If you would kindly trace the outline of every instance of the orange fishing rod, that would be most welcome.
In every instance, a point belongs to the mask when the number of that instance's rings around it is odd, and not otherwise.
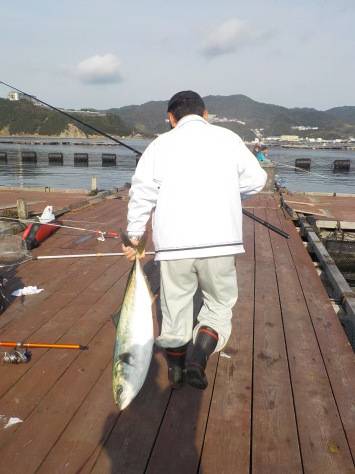
[[[0,347],[5,347],[19,349],[27,349],[42,348],[65,349],[87,350],[89,347],[78,344],[63,344],[41,343],[29,343],[9,341],[0,341]]]

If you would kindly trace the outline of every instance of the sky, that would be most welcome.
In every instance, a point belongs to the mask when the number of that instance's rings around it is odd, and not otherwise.
[[[133,1],[107,0],[31,0],[0,0],[0,80],[7,82],[56,106],[75,108],[92,107],[102,109],[142,103],[152,100],[167,100],[178,90],[194,89],[203,96],[244,94],[258,101],[290,107],[312,107],[322,110],[337,106],[355,105],[355,0],[189,0],[169,1],[165,0]],[[9,90],[0,85],[0,96],[5,97]]]

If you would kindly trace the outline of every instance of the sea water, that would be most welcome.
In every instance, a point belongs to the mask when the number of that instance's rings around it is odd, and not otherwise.
[[[131,180],[136,164],[136,155],[122,146],[112,144],[112,142],[101,140],[65,139],[49,139],[43,144],[33,144],[39,137],[31,138],[27,137],[20,140],[16,138],[17,144],[6,143],[6,139],[1,138],[0,152],[7,152],[7,163],[0,162],[0,186],[28,187],[37,186],[48,186],[52,188],[66,188],[70,189],[79,188],[90,189],[92,175],[96,176],[99,189],[106,189],[119,188]],[[355,194],[355,151],[298,149],[271,148],[269,157],[277,166],[278,181],[291,191],[320,192],[330,192]],[[349,172],[333,173],[333,161],[339,159],[349,159],[351,163]],[[295,170],[295,161],[299,158],[311,158],[311,172]],[[142,153],[151,140],[136,139],[125,142]],[[117,158],[116,166],[102,167],[102,153],[116,154]],[[88,153],[88,166],[74,166],[74,153]],[[63,154],[63,165],[52,165],[48,163],[48,153],[59,152]],[[25,151],[37,152],[37,163],[22,163],[21,154]]]

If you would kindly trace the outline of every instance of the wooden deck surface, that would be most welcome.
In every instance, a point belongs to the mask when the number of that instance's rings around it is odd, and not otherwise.
[[[314,193],[285,193],[283,196],[287,205],[296,212],[299,212],[307,214],[312,214],[319,218],[341,220],[353,222],[355,219],[355,195],[318,195]]]
[[[125,259],[109,258],[29,262],[19,267],[10,284],[12,288],[33,284],[45,289],[41,294],[16,299],[0,317],[0,339],[89,344],[89,351],[34,350],[31,362],[25,365],[0,365],[0,473],[74,473],[166,474],[305,473],[333,474],[354,472],[355,437],[355,395],[354,355],[310,259],[292,223],[285,218],[275,197],[261,195],[245,203],[257,215],[286,230],[292,237],[286,240],[247,218],[244,222],[246,254],[237,257],[239,297],[234,313],[232,336],[224,352],[211,356],[208,367],[209,388],[203,392],[187,387],[173,392],[169,387],[163,352],[156,350],[146,383],[138,396],[126,410],[119,413],[113,403],[111,387],[111,367],[114,333],[111,315],[121,304],[129,265]],[[43,254],[120,251],[119,241],[114,239],[98,242],[94,236],[62,228],[43,244],[37,252]],[[105,223],[103,230],[116,230],[125,225],[126,204],[125,200],[112,199],[71,214],[87,223]],[[157,291],[158,266],[147,260],[146,269]],[[9,417],[19,417],[23,422],[4,429]]]
[[[37,213],[41,213],[47,205],[52,205],[55,211],[56,210],[72,205],[78,204],[88,199],[87,191],[76,192],[52,191],[48,192],[36,190],[6,189],[2,189],[0,186],[0,209],[6,209],[16,207],[17,199],[22,199],[26,201],[29,211]]]

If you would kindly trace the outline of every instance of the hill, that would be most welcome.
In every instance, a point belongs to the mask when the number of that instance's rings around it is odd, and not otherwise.
[[[36,106],[27,100],[11,101],[4,99],[0,99],[0,134],[7,135],[42,135],[57,136],[65,134],[70,135],[75,132],[76,136],[89,136],[95,134],[89,128],[85,127],[57,112],[43,107]],[[96,116],[89,113],[81,112],[71,114],[77,116],[84,121],[108,133],[119,135],[126,135],[130,133],[130,129],[124,124],[118,114],[109,114]]]
[[[229,128],[235,131],[245,139],[251,139],[255,137],[255,130],[262,130],[263,136],[275,136],[283,134],[327,138],[347,138],[355,135],[355,117],[353,122],[344,120],[341,116],[329,111],[319,111],[313,108],[289,108],[255,101],[245,95],[215,96],[209,96],[203,97],[210,114],[216,115],[215,122],[219,125]],[[118,108],[110,109],[110,113],[118,114],[126,124],[137,132],[145,134],[152,134],[161,133],[168,130],[168,125],[165,121],[166,115],[167,101],[154,101],[139,105],[135,105]],[[296,127],[306,127],[304,131]]]
[[[345,139],[355,136],[355,107],[338,107],[325,111],[319,111],[313,108],[289,108],[255,101],[247,96],[238,94],[229,96],[211,95],[204,98],[207,107],[212,118],[213,123],[233,130],[246,140],[251,140],[260,133],[264,137],[284,135],[295,135],[329,139],[341,138]],[[13,102],[0,98],[0,134],[15,135],[63,135],[89,136],[94,134],[89,129],[76,123],[59,113],[46,108],[35,106],[27,100]],[[126,135],[138,133],[148,136],[153,136],[169,129],[166,117],[167,101],[150,101],[141,105],[134,105],[111,109],[95,114],[95,109],[87,109],[72,113],[88,123],[108,133],[116,135]]]
[[[341,107],[337,107],[327,110],[326,112],[334,117],[338,118],[340,120],[349,124],[355,124],[355,106],[345,106]]]
[[[147,135],[153,135],[157,133],[161,133],[169,129],[167,122],[165,121],[166,117],[166,112],[168,101],[152,101],[139,105],[134,105],[110,109],[107,112],[119,115],[127,126],[133,130],[133,131]]]

